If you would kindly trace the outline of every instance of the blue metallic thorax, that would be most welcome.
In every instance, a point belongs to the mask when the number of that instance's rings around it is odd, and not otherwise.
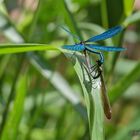
[[[85,44],[80,42],[81,43],[78,43],[74,45],[64,45],[63,48],[64,49],[75,51],[81,51],[85,50]]]

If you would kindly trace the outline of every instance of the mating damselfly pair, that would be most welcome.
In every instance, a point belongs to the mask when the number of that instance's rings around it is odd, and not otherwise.
[[[116,26],[104,32],[103,33],[96,36],[94,36],[85,41],[81,41],[79,37],[73,34],[68,30],[63,27],[61,28],[63,29],[69,34],[74,37],[74,38],[79,40],[79,43],[77,43],[73,45],[65,45],[61,48],[73,51],[80,51],[84,52],[86,61],[87,61],[87,66],[89,70],[89,74],[90,73],[92,78],[95,79],[100,78],[101,83],[100,86],[102,94],[103,103],[104,107],[104,111],[107,118],[110,119],[111,117],[111,109],[110,105],[106,91],[106,89],[102,72],[102,67],[101,67],[104,62],[104,58],[102,52],[99,51],[105,51],[110,52],[110,51],[114,52],[118,52],[126,50],[126,48],[110,46],[103,46],[95,44],[91,44],[91,42],[95,42],[104,40],[110,38],[114,36],[123,30],[124,29],[120,26]],[[96,62],[96,64],[90,67],[89,68],[86,52],[94,53],[95,54],[99,56],[99,58]]]

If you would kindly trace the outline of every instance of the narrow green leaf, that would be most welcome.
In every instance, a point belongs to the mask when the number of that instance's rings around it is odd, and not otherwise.
[[[22,118],[22,115],[24,107],[24,101],[27,91],[26,92],[27,88],[27,78],[25,74],[23,75],[21,75],[20,79],[18,81],[16,89],[16,96],[15,98],[13,107],[10,113],[3,131],[1,140],[15,140],[17,135],[18,130],[21,118]]]
[[[110,98],[111,103],[112,103],[116,100],[121,96],[122,96],[124,92],[128,89],[130,85],[136,81],[140,76],[140,63],[138,63],[135,68],[124,77],[116,84],[115,85],[109,92]]]
[[[124,127],[119,127],[121,128],[117,129],[118,131],[108,140],[124,140],[125,139],[130,140],[134,139],[133,140],[139,140],[140,136],[139,137],[139,132],[140,120],[139,116],[140,114],[138,114],[137,117],[132,120],[132,122],[127,123],[129,124],[124,125]],[[136,136],[136,139],[135,138]]]
[[[124,20],[123,25],[126,27],[130,24],[134,23],[138,21],[140,21],[140,11],[137,11],[137,12],[129,16]]]
[[[10,103],[12,103],[13,99],[13,98],[15,95],[15,88],[17,81],[18,78],[20,74],[20,70],[22,69],[24,58],[25,57],[21,56],[19,57],[18,58],[18,64],[13,68],[17,68],[15,70],[11,69],[9,69],[13,71],[11,72],[14,72],[14,78],[13,76],[11,86],[7,100],[5,105],[4,110],[2,114],[2,118],[0,130],[0,137],[3,131],[3,129],[6,123],[9,113]],[[9,60],[8,64],[7,62],[7,66],[8,68],[11,61]],[[6,71],[6,69],[3,74],[6,75],[4,74],[8,74]],[[7,56],[9,56],[8,54]],[[2,85],[1,86],[2,88]]]
[[[132,15],[131,14],[133,10],[134,2],[136,0],[123,0],[124,8],[124,12],[126,16]]]
[[[67,82],[60,73],[52,71],[51,69],[47,67],[46,62],[45,60],[44,62],[44,59],[38,56],[31,52],[30,54],[29,52],[27,56],[29,57],[30,61],[33,65],[44,77],[48,79],[55,88],[61,93],[63,97],[69,101],[80,114],[81,115],[83,119],[87,121],[87,117],[85,108],[81,103],[80,97],[72,90]],[[60,84],[57,83],[62,83]]]
[[[8,62],[10,61],[11,57],[10,55],[7,55],[1,59],[0,64],[1,67],[0,72],[0,79],[1,77],[2,76],[4,72],[6,67],[8,66]]]
[[[74,68],[79,78],[84,94],[84,96],[86,104],[88,116],[90,131],[91,140],[103,140],[104,138],[103,125],[104,115],[103,110],[102,101],[100,93],[100,85],[97,85],[101,82],[99,81],[95,81],[93,82],[91,81],[89,73],[85,67],[83,62],[86,61],[80,56],[82,55],[68,54],[65,53],[69,60],[72,60],[72,62],[74,66]],[[97,83],[94,83],[95,82]]]
[[[32,51],[36,51],[51,50],[57,50],[59,49],[51,45],[43,44],[1,44],[0,47],[0,54],[4,54],[15,53],[19,53]]]
[[[108,28],[108,21],[109,21],[108,17],[107,4],[107,0],[102,0],[101,5],[101,14],[102,20],[102,24],[104,28]]]
[[[43,60],[43,59],[33,53],[33,52],[29,52],[27,53],[28,58],[29,58],[32,64],[33,64],[36,69],[46,78],[51,81],[50,81],[54,87],[59,91],[65,99],[69,100],[70,102],[81,115],[84,118],[84,120],[87,120],[87,115],[86,115],[86,112],[84,106],[81,104],[80,97],[76,96],[76,93],[71,88],[67,82],[59,72],[55,72],[48,68],[46,65],[46,61]],[[0,24],[0,29],[2,29],[2,31],[3,31],[6,37],[9,38],[12,42],[14,42],[14,43],[22,43],[26,41],[23,39],[23,37],[20,35],[20,33],[16,30],[16,28],[12,25],[11,21],[7,18],[7,16],[1,13],[0,11],[0,20],[4,21],[2,22],[3,24]],[[39,47],[44,47],[44,48],[41,48],[42,50],[58,50],[59,49],[60,50],[60,48],[56,48],[54,46],[51,45],[46,45],[46,44],[36,44],[34,45],[34,44],[16,44],[17,45],[13,53],[14,53],[18,51],[19,53],[20,49],[25,52],[25,50],[22,50],[24,47],[31,47],[30,49],[30,51],[31,49],[34,49],[34,50],[37,49],[35,47],[39,46]],[[2,47],[10,47],[11,46],[11,47],[16,45],[10,45],[10,46],[8,46],[4,44],[4,45],[1,45]],[[12,32],[14,33],[14,36],[16,36],[16,37],[13,37],[13,35],[12,36],[10,31],[12,30]],[[8,28],[6,28],[6,31],[4,27],[6,26],[7,27],[6,25],[9,25]],[[58,84],[60,82],[60,79],[61,79],[61,84]],[[67,93],[65,92],[66,89],[68,91]],[[23,46],[23,48],[18,48],[18,47],[22,47]],[[19,50],[16,49],[17,47]],[[10,28],[11,30],[8,30]],[[29,51],[29,50],[26,50],[26,51]],[[37,45],[37,46],[34,46]],[[34,48],[31,48],[34,47]],[[0,50],[1,53],[1,50]],[[52,76],[53,75],[53,77]]]

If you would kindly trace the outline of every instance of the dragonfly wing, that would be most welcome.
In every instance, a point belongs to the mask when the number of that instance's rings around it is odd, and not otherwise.
[[[73,51],[81,51],[85,50],[85,46],[82,44],[77,44],[73,45],[65,45],[61,47],[64,49],[65,49]]]
[[[121,31],[122,31],[123,28],[120,26],[116,26],[112,28],[111,28],[105,32],[103,32],[103,33],[96,36],[94,36],[90,38],[86,41],[84,42],[92,42],[108,39],[106,38],[110,38],[115,35]]]
[[[107,46],[103,46],[90,44],[86,44],[86,48],[89,49],[94,49],[104,51],[112,51],[116,52],[119,51],[123,51],[127,49],[125,48],[119,47]]]

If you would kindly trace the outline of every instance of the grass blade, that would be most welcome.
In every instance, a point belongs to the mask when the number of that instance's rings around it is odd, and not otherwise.
[[[28,44],[1,44],[0,47],[0,54],[4,54],[15,53],[19,53],[32,51],[36,51],[51,50],[57,50],[59,49],[51,45],[43,44],[30,44],[26,43]]]
[[[108,28],[108,20],[109,22],[108,16],[107,5],[107,1],[106,0],[102,0],[101,5],[101,14],[102,20],[102,24],[104,28]]]
[[[15,91],[15,86],[18,78],[20,74],[20,69],[22,68],[24,60],[24,58],[22,55],[21,58],[18,58],[18,64],[15,71],[14,70],[15,75],[13,79],[13,80],[10,91],[7,101],[5,105],[5,106],[2,116],[2,120],[1,118],[2,121],[0,129],[0,135],[1,137],[1,133],[3,132],[4,125],[5,126],[9,110],[10,106],[10,102],[11,103],[13,98],[15,94],[14,95]],[[10,61],[10,59],[8,63],[7,65],[9,65]]]
[[[129,16],[124,20],[123,25],[126,27],[130,24],[134,23],[138,21],[140,21],[140,11],[138,11],[133,14]]]
[[[85,109],[81,103],[81,102],[78,96],[76,96],[76,93],[72,90],[67,82],[62,76],[61,74],[57,72],[53,72],[52,70],[47,68],[45,63],[43,59],[42,59],[38,56],[33,53],[34,52],[30,53],[28,51],[27,55],[30,60],[30,61],[34,66],[45,78],[49,79],[53,86],[62,94],[64,98],[70,101],[70,102],[81,115],[84,119],[85,120],[87,120],[86,112]],[[24,51],[25,53],[24,47],[25,49],[26,47],[26,51],[33,50],[37,49],[36,46],[40,47],[40,50],[57,50],[59,49],[55,47],[50,45],[42,44],[15,44],[18,46],[12,45],[8,46],[4,44],[0,46],[5,47],[15,46],[15,48],[16,48],[13,53],[18,52]],[[20,35],[12,24],[9,20],[4,14],[0,13],[0,17],[2,21],[3,20],[5,24],[4,24],[1,26],[0,27],[1,28],[3,29],[8,23],[10,29],[11,27],[13,31],[16,38],[13,38],[12,35],[8,35],[11,33],[7,31],[8,33],[7,35],[5,32],[5,30],[2,30],[7,38],[9,38],[12,42],[17,43],[21,43],[25,42],[25,39]],[[57,82],[59,77],[61,79],[63,83],[62,84],[58,84],[55,80],[56,78]],[[69,92],[65,93],[66,88]],[[6,55],[6,51],[5,49],[5,53]],[[52,80],[52,76],[53,74],[53,78]],[[22,47],[24,48],[20,48],[21,47]],[[10,52],[11,54],[11,49]],[[30,48],[27,48],[28,47]],[[38,49],[39,50],[39,48]]]
[[[124,92],[129,88],[131,84],[135,82],[140,76],[140,63],[138,63],[132,71],[128,73],[125,77],[121,78],[123,79],[121,80],[109,91],[110,99],[111,103],[115,102],[119,97],[123,95],[123,91]]]
[[[140,120],[139,116],[140,114],[138,114],[136,118],[134,118],[131,122],[130,121],[128,125],[127,123],[124,127],[120,127],[117,132],[113,135],[114,136],[109,139],[110,140],[124,140],[125,139],[130,140],[134,139],[132,140],[139,140],[140,136],[139,135],[139,129],[138,129],[140,125]]]
[[[40,57],[32,53],[28,53],[28,56],[31,62],[34,66],[45,78],[49,79],[49,80],[54,87],[62,94],[62,96],[66,98],[74,107],[81,115],[84,119],[85,120],[87,120],[87,117],[86,112],[84,107],[81,103],[80,98],[69,86],[69,85],[65,79],[61,76],[61,74],[56,71],[56,72],[53,71],[47,67],[43,59]],[[57,84],[60,83],[62,84]]]
[[[70,61],[71,59],[74,66],[74,68],[80,80],[81,85],[84,93],[84,96],[86,104],[87,109],[88,117],[90,132],[91,140],[103,140],[104,138],[103,125],[104,115],[103,110],[102,101],[100,93],[100,88],[98,88],[98,87],[94,89],[92,83],[90,83],[90,79],[88,71],[85,68],[85,66],[83,66],[83,60],[80,55],[73,55],[66,53],[65,54]],[[100,81],[97,81],[97,85],[98,83]]]
[[[133,7],[135,0],[123,0],[124,8],[124,12],[126,16],[132,15],[131,14],[133,10]]]
[[[26,92],[27,88],[27,78],[25,74],[23,75],[21,75],[20,79],[18,81],[16,89],[16,95],[12,111],[10,113],[3,131],[1,140],[9,140],[7,139],[15,140],[17,135],[18,129],[20,123],[20,119],[21,120],[24,107],[24,101],[27,91]]]

